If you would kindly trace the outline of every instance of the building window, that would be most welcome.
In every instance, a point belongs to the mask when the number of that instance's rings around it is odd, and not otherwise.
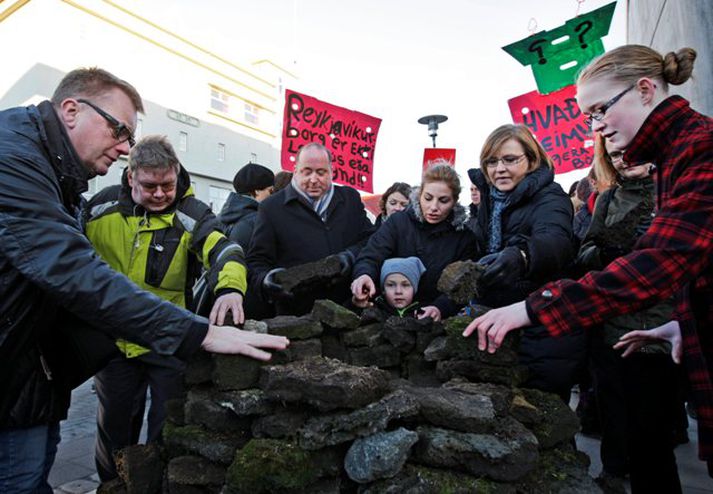
[[[222,143],[218,143],[218,161],[222,162],[225,161],[225,144]]]
[[[229,113],[229,106],[230,96],[226,93],[223,92],[216,89],[211,89],[211,108],[224,113]]]
[[[184,152],[188,151],[188,133],[186,132],[181,131],[179,137],[179,150]]]
[[[245,121],[255,125],[259,125],[259,108],[251,104],[246,102],[244,105],[244,117]]]
[[[209,185],[209,202],[212,210],[216,215],[221,211],[231,191],[226,188]]]

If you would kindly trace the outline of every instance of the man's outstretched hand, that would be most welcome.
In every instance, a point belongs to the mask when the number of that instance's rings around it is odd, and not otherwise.
[[[212,353],[231,354],[238,354],[247,356],[262,361],[269,361],[272,354],[260,349],[263,348],[277,350],[284,350],[289,344],[289,340],[282,336],[256,333],[242,330],[228,326],[220,326],[210,325],[208,332],[202,344],[203,349]]]

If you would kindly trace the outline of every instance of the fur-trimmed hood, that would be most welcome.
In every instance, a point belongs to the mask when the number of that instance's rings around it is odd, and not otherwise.
[[[468,215],[466,208],[457,202],[449,216],[446,220],[454,227],[456,231],[462,231],[467,227]],[[422,211],[420,205],[419,197],[420,193],[420,187],[414,187],[409,197],[410,201],[408,209],[412,211],[414,216],[419,223],[425,224],[426,222]]]

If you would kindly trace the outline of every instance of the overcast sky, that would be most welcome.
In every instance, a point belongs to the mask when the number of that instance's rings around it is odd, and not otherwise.
[[[576,0],[352,0],[213,0],[202,2],[191,0],[136,1],[128,3],[138,12],[240,63],[269,57],[300,77],[293,89],[334,104],[363,112],[383,119],[375,151],[375,192],[381,192],[396,180],[417,183],[420,177],[423,148],[431,145],[425,126],[416,123],[419,117],[434,113],[447,115],[450,119],[439,128],[438,146],[457,148],[456,166],[465,185],[468,181],[465,171],[475,165],[484,139],[496,126],[511,122],[507,99],[536,89],[533,74],[500,48],[526,37],[535,22],[537,31],[554,29],[576,15],[578,7],[583,14],[611,2],[602,0],[586,0],[580,6]],[[605,50],[626,43],[626,1],[619,0],[609,34],[604,40]],[[560,181],[565,186],[574,179],[568,177]]]

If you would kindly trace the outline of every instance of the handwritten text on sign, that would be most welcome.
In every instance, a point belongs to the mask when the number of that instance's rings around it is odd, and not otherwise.
[[[282,169],[291,171],[295,168],[296,154],[302,146],[311,142],[317,142],[327,147],[333,155],[332,164],[334,182],[351,186],[362,191],[373,192],[373,160],[376,142],[381,119],[333,105],[287,89],[286,94],[281,160]]]
[[[576,85],[570,85],[547,95],[543,95],[535,91],[507,100],[514,122],[526,125],[536,137],[552,160],[555,167],[555,173],[565,173],[573,170],[585,168],[592,164],[593,156],[593,142],[591,132],[585,122],[575,99]]]

